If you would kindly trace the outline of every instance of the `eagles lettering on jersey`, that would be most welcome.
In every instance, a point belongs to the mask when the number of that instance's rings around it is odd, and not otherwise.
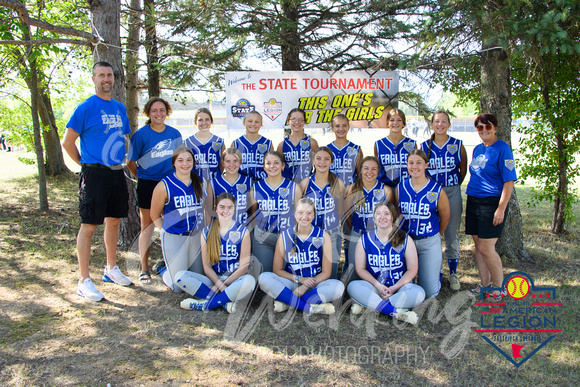
[[[461,153],[462,141],[458,139],[449,136],[449,138],[441,148],[433,141],[430,154],[429,153],[429,147],[431,143],[431,140],[427,140],[421,144],[421,149],[430,157],[429,160],[428,172],[431,177],[440,184],[444,186],[450,186],[459,185],[461,177],[459,171],[459,165],[461,161]]]
[[[272,148],[272,141],[262,136],[252,144],[244,135],[234,141],[233,146],[242,152],[242,160],[240,168],[240,173],[251,177],[255,181],[264,179],[267,175],[263,168],[264,160],[264,155]]]
[[[324,230],[318,227],[313,226],[311,231],[307,238],[303,240],[299,237],[294,238],[294,228],[288,229],[282,233],[284,248],[286,252],[285,259],[285,270],[291,273],[304,277],[314,277],[322,271],[323,248],[324,240]],[[294,239],[296,239],[295,251],[292,254],[292,249],[294,245]]]
[[[378,158],[381,165],[381,172],[379,178],[379,180],[385,183],[397,183],[409,177],[407,166],[407,158],[408,154],[411,150],[416,148],[416,142],[408,137],[404,137],[397,145],[393,144],[389,138],[387,137],[377,141],[376,144]]]
[[[408,237],[405,237],[404,243],[394,248],[388,240],[385,243],[379,239],[374,230],[363,235],[361,238],[363,247],[366,255],[366,268],[373,277],[386,286],[391,286],[399,281],[406,271],[404,256],[406,250]]]
[[[369,190],[363,187],[364,205],[361,212],[360,208],[355,207],[352,217],[351,224],[354,230],[365,232],[370,231],[374,229],[373,211],[376,204],[386,200],[385,191],[385,187],[383,183],[377,181],[373,187]]]
[[[173,174],[166,177],[162,180],[165,186],[167,194],[167,201],[164,208],[163,225],[163,229],[169,233],[178,234],[199,229],[202,225],[203,221],[203,198],[196,199],[192,185],[186,186]],[[205,187],[203,190],[205,195]]]
[[[283,152],[285,160],[285,166],[282,172],[283,177],[292,180],[300,181],[310,175],[312,165],[311,164],[311,160],[310,153],[311,149],[310,144],[310,139],[306,136],[299,141],[298,145],[294,146],[288,137],[284,139],[283,148]]]
[[[339,217],[337,205],[338,199],[333,197],[330,184],[327,184],[324,188],[320,188],[315,182],[314,176],[311,176],[308,181],[308,185],[305,191],[304,196],[312,199],[315,204],[316,213],[316,217],[314,218],[312,224],[326,230],[335,230],[339,225]]]
[[[225,233],[225,237],[220,235],[221,240],[220,259],[218,263],[211,266],[218,275],[230,273],[231,274],[239,268],[239,262],[240,258],[242,241],[247,230],[245,226],[244,226],[236,221],[229,230]],[[203,236],[207,243],[207,237],[211,226],[208,226],[203,229]]]
[[[242,224],[246,224],[248,217],[248,197],[250,189],[252,185],[252,179],[248,176],[240,175],[236,181],[231,185],[222,175],[210,181],[215,197],[216,197],[225,192],[232,194],[236,199],[236,210],[235,219]]]
[[[204,179],[210,180],[220,175],[219,166],[221,159],[221,150],[225,141],[214,134],[205,144],[200,142],[195,135],[193,135],[185,140],[185,145],[193,151],[195,159],[195,165],[194,172]]]
[[[274,188],[270,187],[266,180],[260,180],[254,184],[254,197],[258,205],[258,209],[256,217],[258,227],[273,232],[278,232],[294,225],[294,200],[296,184],[288,179],[284,179],[280,185]]]
[[[433,180],[429,179],[426,185],[416,193],[411,183],[411,179],[407,179],[397,185],[397,189],[399,201],[399,208],[405,219],[401,227],[402,230],[413,236],[429,237],[434,235],[439,232],[439,219],[437,207],[439,197],[442,187]]]
[[[334,161],[329,170],[334,173],[347,185],[353,184],[357,177],[356,164],[356,160],[359,154],[360,146],[356,145],[349,141],[347,144],[340,148],[339,148],[333,143],[328,144],[328,146],[334,154]]]

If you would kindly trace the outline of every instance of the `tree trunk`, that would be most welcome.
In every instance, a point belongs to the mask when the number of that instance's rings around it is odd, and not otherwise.
[[[111,94],[112,98],[124,104],[125,102],[125,79],[122,59],[120,33],[120,2],[117,0],[88,0],[93,18],[93,33],[102,37],[103,41],[98,43],[93,50],[93,62],[104,61],[108,62],[113,66],[114,78],[114,82],[113,89]]]
[[[31,102],[31,113],[32,117],[35,151],[37,160],[39,193],[39,208],[44,211],[48,211],[49,207],[47,194],[46,175],[43,150],[42,145],[40,124],[38,114],[38,98],[39,94],[38,85],[38,78],[36,64],[36,59],[31,59],[31,50],[29,49],[26,56],[29,63],[28,68],[29,69],[28,76],[30,86]],[[28,14],[21,14],[21,18],[24,28],[24,40],[31,41],[30,31],[30,27],[28,23]]]
[[[300,36],[298,33],[298,27],[299,17],[298,6],[299,2],[292,0],[284,0],[282,6],[284,21],[284,25],[282,28],[282,34],[283,42],[281,46],[282,64],[282,71],[301,71],[301,66],[300,53],[301,47]]]
[[[509,57],[506,51],[502,49],[484,51],[489,48],[484,45],[483,49],[481,71],[481,94],[480,107],[482,112],[488,112],[494,114],[498,120],[497,136],[511,146],[511,86]],[[496,245],[496,250],[500,255],[504,255],[516,261],[531,261],[532,257],[523,246],[522,219],[515,188],[508,204],[508,215],[505,220],[504,230]]]
[[[158,50],[158,45],[156,33],[155,6],[154,0],[144,0],[145,20],[145,29],[146,35],[145,44],[147,56],[148,94],[149,98],[160,96],[160,75],[158,67],[159,63]]]
[[[46,174],[50,176],[55,176],[70,172],[64,161],[58,130],[50,98],[49,90],[43,88],[39,88],[39,102],[38,109],[42,124],[47,130],[42,131],[44,142],[46,161]]]
[[[120,2],[117,0],[89,0],[91,11],[93,15],[94,33],[101,36],[104,44],[97,44],[93,52],[93,58],[95,62],[100,61],[108,61],[113,67],[114,75],[115,79],[112,94],[113,99],[125,104],[125,78],[123,70],[120,35]],[[129,194],[129,212],[128,217],[121,220],[119,231],[119,244],[121,248],[129,248],[134,240],[138,237],[140,230],[140,222],[136,202],[134,185],[131,179],[127,179]],[[129,170],[125,167],[125,175],[130,176]]]
[[[133,134],[138,128],[139,103],[138,102],[138,72],[139,68],[138,61],[138,52],[140,45],[139,39],[141,22],[140,16],[141,4],[141,0],[131,0],[130,9],[131,7],[128,26],[127,50],[125,55],[126,73],[126,100],[125,104],[131,128]]]
[[[564,232],[565,218],[565,213],[568,199],[568,178],[567,173],[568,161],[564,152],[564,138],[560,133],[555,136],[558,153],[559,166],[558,169],[558,180],[557,191],[554,203],[554,213],[551,231],[556,234],[560,234]]]

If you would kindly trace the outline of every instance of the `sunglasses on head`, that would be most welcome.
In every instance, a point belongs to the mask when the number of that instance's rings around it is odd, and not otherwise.
[[[488,131],[491,131],[493,127],[493,125],[491,124],[480,124],[476,126],[478,132],[479,131],[483,131],[484,129]]]

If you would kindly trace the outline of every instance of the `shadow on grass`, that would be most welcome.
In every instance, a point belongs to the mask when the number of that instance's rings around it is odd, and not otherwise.
[[[205,312],[185,311],[178,307],[185,295],[170,292],[156,276],[152,285],[124,287],[94,281],[108,299],[94,304],[75,295],[77,272],[74,244],[78,223],[75,212],[76,196],[72,195],[60,201],[59,210],[44,214],[3,200],[0,215],[1,244],[0,265],[0,383],[4,385],[178,385],[187,384],[210,385],[432,385],[465,384],[490,385],[569,384],[579,380],[576,306],[580,297],[577,260],[567,269],[570,282],[560,287],[563,309],[558,315],[563,332],[518,370],[473,331],[480,318],[480,311],[465,291],[457,293],[449,290],[446,275],[440,296],[415,309],[422,318],[417,328],[372,312],[357,316],[350,315],[348,302],[339,305],[337,315],[307,317],[302,312],[273,313],[270,299],[259,293],[235,314],[229,315],[222,309]],[[547,263],[522,269],[507,262],[506,271],[528,270],[539,282],[555,285],[560,275],[556,266],[565,263],[561,258],[551,258]],[[460,273],[464,290],[478,283],[472,248],[461,246]],[[105,259],[101,233],[95,233],[91,273],[100,273]],[[134,259],[121,254],[120,264],[135,279]],[[71,187],[57,188],[61,192],[75,192]],[[60,228],[65,221],[71,225]]]

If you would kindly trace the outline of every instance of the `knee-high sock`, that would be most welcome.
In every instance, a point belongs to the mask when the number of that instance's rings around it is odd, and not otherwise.
[[[458,260],[459,259],[448,259],[449,272],[451,273],[455,273],[457,272]]]
[[[317,289],[312,289],[314,290],[309,291],[300,297],[300,299],[306,303],[311,304],[317,304],[322,303],[322,301],[319,294]]]
[[[395,314],[396,312],[396,308],[392,306],[389,300],[383,300],[377,305],[376,310],[379,312],[390,316]]]
[[[310,305],[306,303],[301,299],[294,294],[291,290],[285,287],[280,293],[276,299],[277,300],[282,302],[288,305],[306,312],[310,312]]]
[[[211,299],[215,298],[217,294],[211,290],[208,286],[203,283],[201,283],[198,289],[194,295],[196,297],[197,297],[201,299]]]
[[[221,293],[216,295],[212,292],[214,295],[210,300],[207,305],[206,307],[209,311],[209,309],[213,309],[219,306],[221,306],[229,302],[231,302],[231,299],[230,299],[225,291],[221,292]]]

